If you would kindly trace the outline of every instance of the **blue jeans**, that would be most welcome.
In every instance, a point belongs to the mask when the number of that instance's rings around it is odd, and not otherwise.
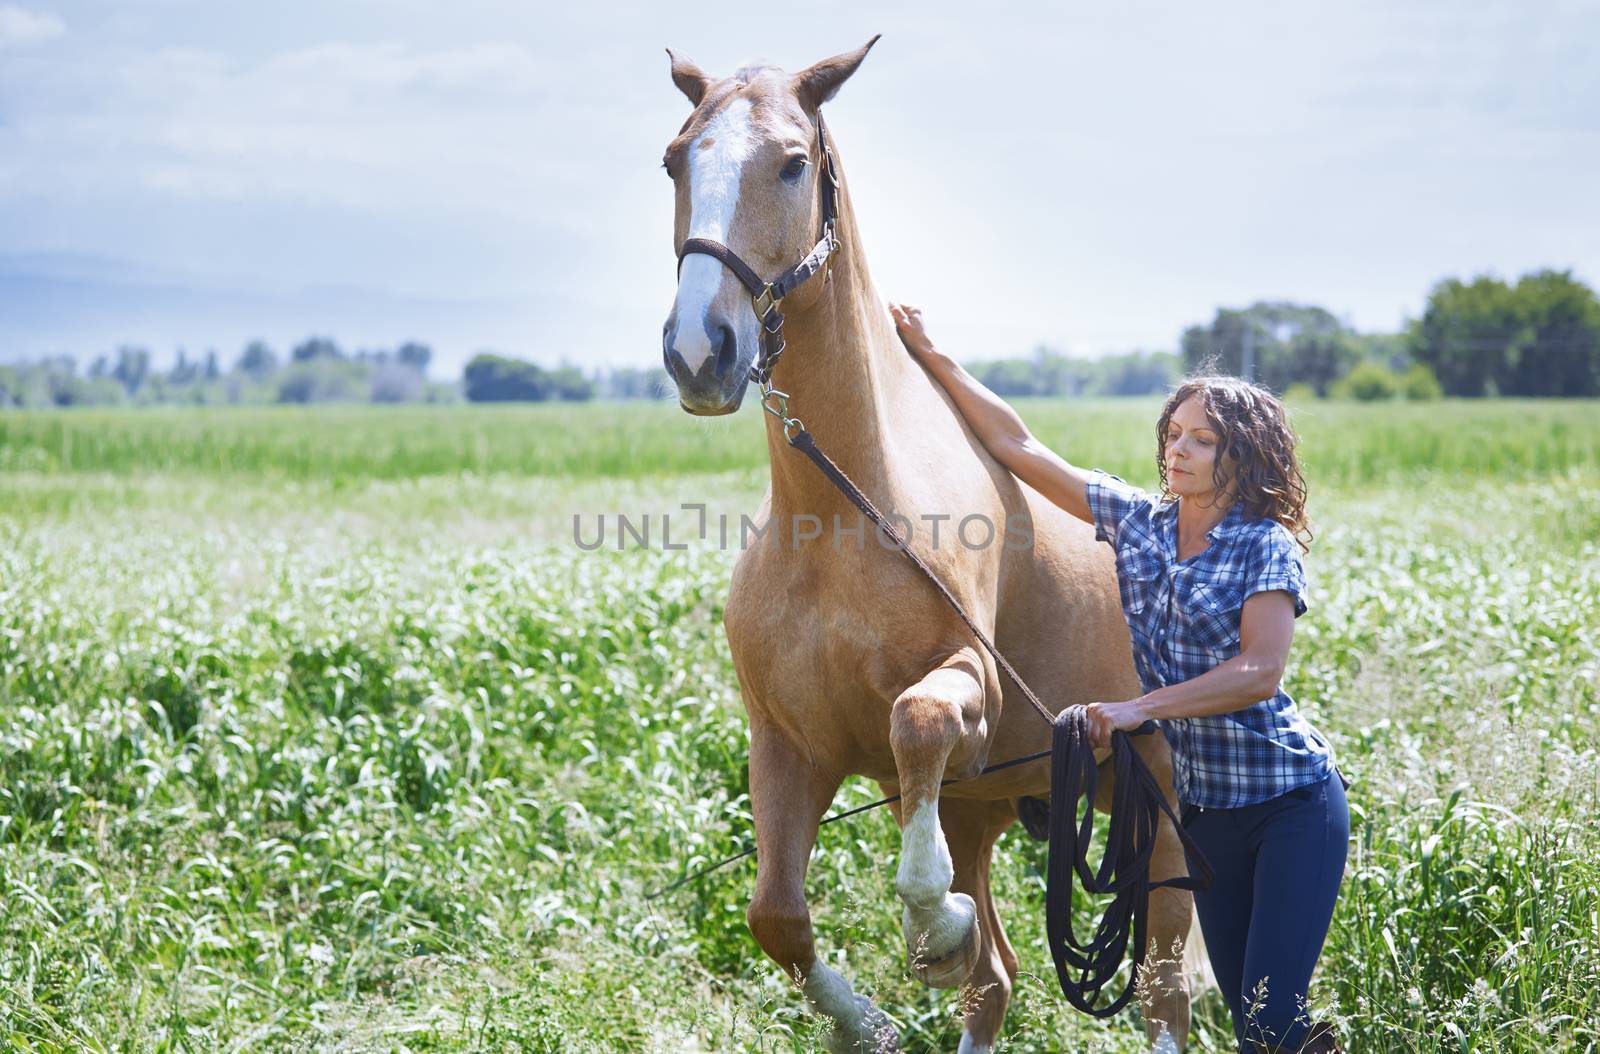
[[[1309,1026],[1302,1005],[1331,920],[1345,866],[1349,834],[1349,816],[1343,781],[1334,767],[1326,778],[1255,805],[1218,809],[1184,805],[1181,814],[1183,825],[1213,867],[1216,879],[1208,889],[1194,893],[1197,912],[1213,969],[1231,1013],[1236,1038],[1244,1052],[1246,1039],[1297,1051]],[[1265,978],[1264,991],[1256,989]]]

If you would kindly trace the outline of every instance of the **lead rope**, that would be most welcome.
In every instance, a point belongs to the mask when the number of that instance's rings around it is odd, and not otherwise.
[[[1072,706],[1055,720],[1052,735],[1051,798],[1047,866],[1047,934],[1062,993],[1078,1009],[1097,1018],[1108,1018],[1123,1008],[1133,996],[1145,953],[1150,892],[1161,887],[1193,891],[1211,886],[1214,870],[1167,804],[1164,792],[1126,738],[1113,733],[1113,797],[1106,848],[1097,871],[1090,873],[1087,855],[1091,838],[1098,771],[1084,711]],[[1151,883],[1150,869],[1161,811],[1166,814],[1199,875],[1181,875]],[[1071,889],[1074,870],[1088,893],[1113,895],[1092,937],[1080,941],[1072,926]],[[1118,970],[1132,930],[1134,971],[1127,986],[1111,1003],[1097,1008],[1093,1004]],[[1084,799],[1087,804],[1081,823],[1077,823],[1077,804]]]

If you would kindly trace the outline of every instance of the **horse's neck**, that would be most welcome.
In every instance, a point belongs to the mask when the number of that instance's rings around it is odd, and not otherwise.
[[[773,372],[772,385],[788,394],[790,415],[800,418],[820,448],[881,507],[899,491],[893,473],[901,410],[924,401],[929,382],[903,349],[884,306],[874,290],[862,256],[853,217],[846,206],[840,214],[840,250],[835,256],[833,274],[814,301],[785,321],[786,348]],[[824,513],[846,508],[845,499],[801,451],[790,449],[781,421],[765,413],[774,511]],[[844,522],[855,523],[852,513]]]

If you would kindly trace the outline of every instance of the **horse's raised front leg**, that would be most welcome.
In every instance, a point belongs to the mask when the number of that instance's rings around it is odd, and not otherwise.
[[[936,987],[954,987],[967,979],[981,952],[980,924],[974,899],[965,892],[950,893],[955,868],[939,818],[939,792],[948,757],[964,738],[975,739],[982,734],[983,700],[983,668],[972,650],[964,647],[896,698],[891,715],[891,740],[902,799],[897,813],[902,825],[902,853],[896,877],[896,889],[904,904],[903,927],[911,969],[924,983]]]
[[[821,816],[837,792],[842,777],[816,771],[809,757],[774,728],[752,716],[749,782],[757,844],[757,888],[747,911],[747,924],[760,947],[792,978],[797,979],[811,1007],[835,1022],[825,1041],[834,1054],[868,1054],[898,1050],[898,1039],[892,1026],[869,999],[854,994],[849,981],[818,959],[804,886],[809,854],[814,846]]]
[[[1016,818],[1009,800],[982,802],[946,798],[941,803],[941,823],[947,838],[955,870],[953,889],[969,894],[977,905],[982,933],[982,946],[976,965],[965,984],[971,996],[962,1000],[967,1008],[959,1054],[986,1054],[995,1046],[1018,969],[1018,960],[1007,939],[995,907],[988,879],[994,843]]]

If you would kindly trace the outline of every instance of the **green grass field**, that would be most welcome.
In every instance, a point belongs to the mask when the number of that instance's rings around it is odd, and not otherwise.
[[[444,475],[583,478],[629,478],[764,469],[767,455],[752,414],[694,421],[672,404],[640,403],[443,407],[247,408],[53,411],[0,413],[0,471],[28,473],[176,474],[272,481],[290,480],[352,485]],[[1381,406],[1320,401],[1294,407],[1296,427],[1304,439],[1305,468],[1325,486],[1363,485],[1442,473],[1537,479],[1553,474],[1600,469],[1600,434],[1595,403],[1578,400],[1502,400],[1491,402],[1400,403]],[[1132,478],[1151,472],[1157,400],[1073,400],[1015,399],[1040,438],[1071,451],[1078,460]]]
[[[747,862],[654,903],[642,896],[748,835],[745,722],[719,621],[734,554],[707,548],[581,552],[570,542],[573,513],[669,511],[685,500],[751,512],[766,478],[758,414],[697,421],[670,407],[623,404],[567,407],[0,413],[0,1048],[28,1051],[812,1051],[820,1026],[747,934],[742,917],[755,872]],[[1354,783],[1351,861],[1313,999],[1345,1020],[1350,1051],[1586,1051],[1600,1043],[1600,405],[1575,401],[1296,407],[1316,537],[1286,685],[1333,742]],[[892,875],[898,839],[883,811],[825,829],[810,872],[812,908],[824,953],[896,1020],[908,1051],[954,1051],[960,1032],[955,993],[924,990],[904,969]],[[996,895],[1023,964],[1002,1051],[1143,1051],[1133,1012],[1104,1024],[1073,1014],[1058,995],[1044,942],[1043,847],[1010,833],[996,854]],[[1019,402],[1034,429],[1066,457],[1151,485],[1155,402]],[[1198,1002],[1191,1050],[1226,1050],[1227,1015],[1214,991]],[[838,805],[870,801],[877,788],[851,780]]]

